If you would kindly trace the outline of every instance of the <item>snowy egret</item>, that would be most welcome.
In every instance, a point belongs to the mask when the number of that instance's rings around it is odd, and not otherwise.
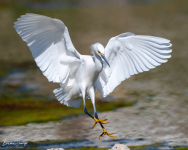
[[[95,88],[105,97],[110,93],[124,80],[135,74],[152,69],[161,64],[167,62],[167,58],[170,58],[171,46],[170,41],[166,39],[158,37],[138,35],[129,32],[121,34],[115,37],[111,38],[105,48],[100,43],[96,43],[91,46],[91,51],[94,56],[85,55],[81,55],[74,47],[70,38],[68,30],[62,21],[41,15],[33,14],[27,14],[22,16],[15,23],[14,27],[23,40],[26,42],[39,68],[49,81],[60,83],[60,88],[58,88],[53,91],[58,101],[70,107],[80,107],[83,98],[84,112],[92,118],[94,119],[95,123],[93,127],[98,123],[102,126],[103,132],[99,137],[99,138],[103,135],[107,135],[113,137],[117,137],[112,135],[114,133],[108,133],[102,124],[107,124],[106,119],[100,121],[96,111],[95,102]],[[92,102],[94,111],[94,115],[92,115],[87,111],[85,101],[86,98],[90,98]]]

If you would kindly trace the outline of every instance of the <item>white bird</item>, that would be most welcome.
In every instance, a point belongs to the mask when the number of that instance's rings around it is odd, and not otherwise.
[[[150,36],[138,35],[129,32],[121,34],[110,39],[105,49],[100,43],[96,43],[91,46],[91,51],[94,56],[85,55],[81,55],[74,47],[70,38],[68,30],[64,23],[57,19],[35,14],[22,15],[15,23],[14,27],[19,35],[27,44],[38,66],[44,75],[48,80],[56,83],[60,83],[60,88],[58,88],[53,91],[57,99],[61,103],[70,107],[80,107],[83,98],[84,112],[94,119],[95,123],[93,127],[99,122],[104,132],[99,137],[99,138],[103,135],[107,135],[113,137],[112,133],[108,133],[102,124],[105,124],[107,119],[99,120],[96,110],[95,103],[95,88],[105,97],[110,93],[123,81],[133,75],[145,71],[147,71],[166,62],[172,55],[168,54],[172,51],[169,47],[171,47],[171,44],[169,40],[163,38]],[[92,102],[94,110],[94,116],[87,112],[85,101],[86,98],[90,98]]]

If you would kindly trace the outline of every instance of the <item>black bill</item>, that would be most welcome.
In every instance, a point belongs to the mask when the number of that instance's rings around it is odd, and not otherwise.
[[[101,55],[102,57],[108,65],[110,68],[110,66],[105,56],[103,55]]]

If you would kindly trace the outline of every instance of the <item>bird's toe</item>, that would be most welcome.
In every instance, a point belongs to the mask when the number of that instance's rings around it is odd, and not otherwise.
[[[106,119],[100,120],[95,117],[94,118],[95,123],[92,128],[94,128],[97,123],[104,124],[108,124],[108,122],[104,122],[109,119]]]
[[[106,119],[100,120],[95,117],[94,118],[95,122],[98,123],[107,124],[109,122],[104,122],[109,119]]]
[[[103,129],[103,133],[99,136],[99,140],[103,135],[107,135],[111,137],[117,137],[112,135],[114,134],[112,133],[108,133],[106,129],[104,127]]]

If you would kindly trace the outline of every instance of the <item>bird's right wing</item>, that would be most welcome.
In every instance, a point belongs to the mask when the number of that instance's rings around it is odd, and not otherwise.
[[[75,72],[78,68],[81,63],[80,59],[81,55],[77,52],[73,45],[69,35],[67,27],[65,26],[63,22],[57,19],[53,19],[49,17],[44,16],[35,14],[28,14],[21,16],[15,24],[14,27],[23,40],[24,41],[26,42],[38,66],[43,73],[47,78],[50,82],[51,81],[59,83],[64,83],[69,76],[75,74]]]
[[[104,67],[100,74],[99,75],[96,81],[95,86],[101,93],[104,97],[108,95],[110,93],[124,80],[128,78],[132,75],[137,74],[144,71],[147,71],[158,66],[163,63],[167,62],[167,58],[169,58],[172,56],[169,53],[172,51],[169,48],[171,45],[169,40],[162,38],[150,36],[135,35],[134,33],[124,33],[112,38],[111,38],[106,47],[105,48],[105,55],[109,63],[111,68],[109,68],[107,64],[104,62]]]

